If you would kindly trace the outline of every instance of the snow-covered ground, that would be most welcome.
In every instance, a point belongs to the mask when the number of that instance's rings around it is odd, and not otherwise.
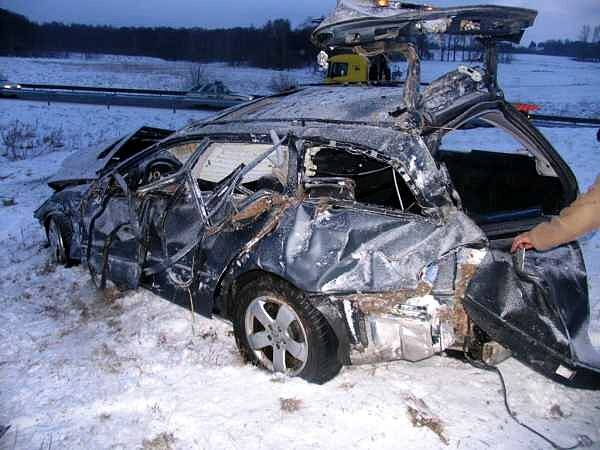
[[[405,362],[345,368],[339,376],[322,387],[269,374],[241,362],[228,324],[191,316],[190,312],[142,290],[130,293],[96,292],[85,269],[51,266],[42,231],[32,217],[33,210],[51,193],[45,183],[70,152],[123,134],[143,124],[178,129],[190,120],[204,118],[208,113],[75,105],[65,105],[1,100],[0,105],[0,131],[15,120],[34,125],[39,136],[62,127],[65,147],[50,153],[41,140],[33,140],[35,158],[22,161],[0,160],[0,424],[13,425],[0,444],[0,449],[64,449],[321,448],[445,448],[477,449],[484,448],[539,449],[548,447],[543,441],[516,425],[505,413],[496,376],[454,359],[437,357],[418,363]],[[507,379],[511,405],[521,419],[566,446],[573,445],[580,434],[600,443],[600,393],[568,389],[549,381],[511,358],[499,366]],[[599,115],[600,67],[557,58],[518,56],[515,64],[502,67],[501,76],[509,99],[542,103],[548,112]],[[106,57],[98,60],[49,60],[0,58],[0,72],[17,81],[174,88],[187,69],[174,69],[174,63],[145,58]],[[582,188],[587,188],[600,170],[600,145],[595,140],[596,129],[550,129],[542,130],[575,171]],[[600,323],[600,239],[597,234],[582,241],[588,266],[596,331]],[[263,91],[273,72],[213,64],[237,90]],[[410,411],[430,413],[441,426],[416,427]],[[427,77],[448,69],[448,64],[424,64]],[[313,73],[296,71],[298,79],[310,80]]]
[[[21,83],[34,83],[75,85],[176,90],[189,88],[190,71],[199,65],[183,61],[166,61],[158,58],[136,57],[136,58],[112,55],[98,55],[90,59],[75,58],[67,59],[27,58],[8,58],[0,57],[0,72],[9,80],[15,80]],[[204,76],[209,80],[220,80],[237,92],[252,94],[270,94],[269,84],[274,76],[284,73],[301,83],[319,82],[322,78],[322,73],[304,69],[285,71],[268,70],[242,66],[236,67],[223,63],[202,64]]]
[[[94,55],[91,60],[78,57],[67,59],[27,58],[12,58],[0,57],[0,73],[12,82],[61,84],[112,87],[160,89],[178,89],[187,88],[190,68],[197,65],[188,62],[170,61],[154,58],[136,58],[112,55]],[[596,117],[600,116],[600,103],[596,99],[600,98],[600,65],[541,55],[515,55],[513,64],[501,64],[499,70],[503,88],[511,101],[536,103],[543,108],[543,113]],[[272,78],[282,72],[245,67],[235,67],[222,63],[202,64],[207,79],[223,81],[235,91],[251,94],[270,94],[269,84]],[[448,68],[461,64],[436,61],[423,61],[423,81],[430,81],[447,72]],[[323,74],[306,68],[284,72],[300,83],[321,82]],[[405,72],[405,64],[397,64],[399,69]]]

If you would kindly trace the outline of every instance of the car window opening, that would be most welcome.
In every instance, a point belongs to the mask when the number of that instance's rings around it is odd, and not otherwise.
[[[562,208],[563,189],[559,179],[548,171],[540,170],[540,165],[544,161],[538,161],[528,149],[525,137],[517,139],[516,135],[488,121],[473,119],[445,136],[439,150],[435,153],[437,159],[446,165],[455,188],[460,196],[465,212],[480,225],[506,223],[504,222],[540,220],[544,216],[558,214]]]
[[[173,131],[147,127],[143,127],[127,139],[123,138],[115,142],[98,155],[98,159],[111,158],[106,164],[106,169],[111,168],[139,153],[159,141],[170,135]]]
[[[269,144],[223,143],[213,143],[200,157],[197,163],[192,169],[192,176],[197,182],[202,191],[211,191],[241,165],[249,165],[273,146]],[[245,174],[239,186],[238,192],[249,194],[262,190],[269,190],[282,194],[287,184],[288,172],[288,147],[280,146],[275,152],[261,161],[251,170]]]
[[[346,63],[334,63],[329,66],[328,75],[327,73],[328,78],[333,78],[344,77],[348,75],[348,64]]]
[[[305,150],[304,173],[309,196],[316,197],[327,195],[357,202],[418,214],[423,213],[414,195],[401,175],[394,170],[390,165],[360,153],[333,147],[312,147]]]

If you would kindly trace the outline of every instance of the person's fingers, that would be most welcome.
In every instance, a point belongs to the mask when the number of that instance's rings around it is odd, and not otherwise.
[[[522,235],[518,235],[514,240],[512,244],[511,251],[513,253],[515,253],[519,248],[521,244]]]
[[[511,248],[511,252],[514,253],[519,250],[522,249],[530,249],[534,248],[530,238],[527,233],[517,236],[514,240]]]

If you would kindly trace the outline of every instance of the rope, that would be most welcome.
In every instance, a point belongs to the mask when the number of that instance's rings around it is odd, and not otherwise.
[[[544,435],[528,425],[522,422],[517,418],[516,414],[512,411],[508,402],[508,394],[505,380],[503,375],[499,369],[482,361],[474,361],[468,354],[468,347],[467,342],[465,342],[464,355],[466,359],[473,367],[490,372],[495,372],[498,376],[501,382],[504,404],[506,410],[508,414],[517,424],[531,432],[551,445],[554,450],[572,450],[589,445],[589,438],[582,436],[578,437],[577,444],[569,447],[562,447]]]

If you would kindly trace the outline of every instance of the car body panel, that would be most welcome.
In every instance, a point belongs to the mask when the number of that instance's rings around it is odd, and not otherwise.
[[[363,292],[395,292],[403,289],[415,290],[421,281],[424,268],[448,254],[468,246],[483,246],[487,240],[478,227],[461,212],[440,223],[409,214],[394,214],[352,203],[305,201],[286,209],[279,219],[277,228],[265,237],[246,255],[240,255],[241,260],[249,262],[251,266],[280,276],[307,293],[340,294]]]

